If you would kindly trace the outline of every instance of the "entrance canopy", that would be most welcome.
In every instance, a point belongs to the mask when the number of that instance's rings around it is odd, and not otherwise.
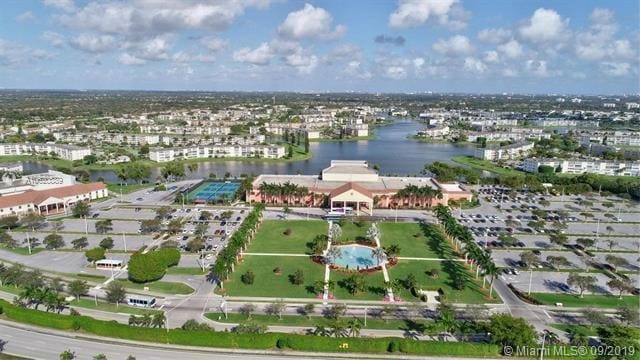
[[[332,210],[337,207],[353,207],[356,211],[356,215],[360,216],[360,209],[372,216],[373,202],[373,196],[372,192],[352,182],[348,182],[330,192],[330,205]]]

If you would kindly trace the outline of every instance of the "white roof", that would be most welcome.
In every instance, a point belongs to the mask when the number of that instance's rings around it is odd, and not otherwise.
[[[113,264],[115,265],[122,264],[123,261],[122,260],[112,259],[102,259],[97,261],[96,260],[96,264]]]

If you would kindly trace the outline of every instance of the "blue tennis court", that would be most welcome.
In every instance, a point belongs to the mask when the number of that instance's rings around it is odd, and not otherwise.
[[[240,182],[208,182],[208,181],[201,184],[187,195],[187,201],[198,203],[212,203],[220,201],[224,198],[226,200],[231,200],[240,186]]]

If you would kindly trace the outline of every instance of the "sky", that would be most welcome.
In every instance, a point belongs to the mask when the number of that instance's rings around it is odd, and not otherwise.
[[[0,8],[0,88],[54,89],[191,90],[234,91],[369,92],[426,92],[580,94],[640,94],[640,6],[637,0],[602,1],[584,0],[545,1],[505,0],[477,1],[449,0],[43,0],[3,0]]]

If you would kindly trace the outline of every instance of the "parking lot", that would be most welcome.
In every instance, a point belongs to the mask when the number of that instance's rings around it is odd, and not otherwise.
[[[518,289],[526,293],[529,288],[529,283],[531,278],[531,293],[554,293],[579,294],[578,288],[572,288],[567,285],[567,279],[570,273],[566,272],[538,271],[522,271],[517,275],[509,275],[501,274],[500,277],[507,282],[511,283]],[[595,277],[597,281],[593,289],[585,291],[585,294],[593,293],[606,295],[611,294],[617,294],[617,291],[611,289],[606,285],[610,278],[603,274],[590,272],[592,273],[581,273],[581,275],[587,275]],[[640,281],[640,277],[636,274],[630,276],[636,284]]]

